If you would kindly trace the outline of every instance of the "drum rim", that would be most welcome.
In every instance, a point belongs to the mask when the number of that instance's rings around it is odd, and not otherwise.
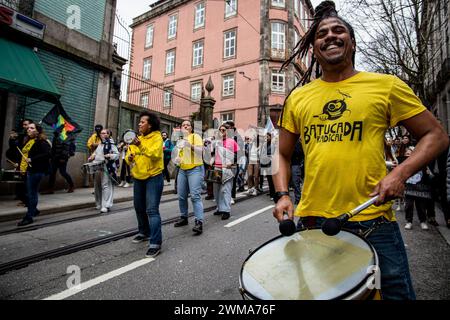
[[[267,241],[252,251],[252,252],[244,261],[241,267],[239,278],[240,288],[242,296],[247,295],[254,300],[263,300],[255,296],[245,288],[245,286],[242,280],[243,278],[243,270],[245,265],[250,258],[260,249],[266,245],[280,238],[286,237],[283,235],[279,235]],[[346,228],[342,228],[341,232],[342,230],[352,234],[356,236],[365,242],[369,247],[373,254],[374,260],[375,265],[379,267],[379,263],[378,256],[375,249],[371,243],[366,239],[362,236]],[[355,292],[360,288],[362,284],[366,282],[371,275],[372,274],[367,274],[355,287],[344,293],[330,300],[340,300],[350,295]],[[304,231],[312,230],[321,229],[320,227],[314,227],[312,228],[302,229],[295,232],[296,233]]]

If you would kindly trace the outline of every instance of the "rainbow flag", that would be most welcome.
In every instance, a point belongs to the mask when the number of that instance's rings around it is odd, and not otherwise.
[[[51,109],[43,119],[42,122],[46,123],[52,127],[54,131],[58,132],[61,140],[64,141],[76,134],[82,131],[82,129],[76,122],[72,121],[63,108],[60,102],[58,101],[54,108]]]

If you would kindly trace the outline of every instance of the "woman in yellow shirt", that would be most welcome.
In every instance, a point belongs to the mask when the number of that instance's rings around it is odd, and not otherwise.
[[[128,149],[125,159],[131,168],[131,174],[134,180],[134,203],[138,224],[139,234],[133,239],[133,243],[138,243],[150,239],[149,248],[146,255],[148,257],[154,257],[160,253],[162,241],[161,220],[159,209],[160,200],[162,195],[163,187],[163,176],[162,172],[164,167],[163,158],[163,142],[160,131],[160,120],[155,114],[144,110],[140,115],[139,130],[140,135],[136,137]]]
[[[203,157],[203,142],[201,136],[193,132],[192,124],[189,120],[185,120],[181,126],[184,137],[184,139],[178,141],[176,147],[179,151],[178,158],[174,160],[179,163],[179,168],[177,180],[177,190],[179,197],[179,205],[181,216],[174,226],[177,227],[188,225],[188,192],[191,196],[191,201],[194,209],[195,221],[193,232],[198,235],[202,233],[204,218],[203,205],[201,196],[202,188],[202,183],[204,179]]]

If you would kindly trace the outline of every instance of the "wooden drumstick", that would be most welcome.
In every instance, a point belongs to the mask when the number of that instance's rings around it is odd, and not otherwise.
[[[8,162],[14,166],[14,167],[18,166],[18,164],[8,159],[6,159],[7,161]]]
[[[25,157],[25,161],[27,159],[20,149],[19,147],[16,147],[19,152],[22,156],[24,159]],[[31,168],[32,167],[31,163],[28,163],[29,167]]]

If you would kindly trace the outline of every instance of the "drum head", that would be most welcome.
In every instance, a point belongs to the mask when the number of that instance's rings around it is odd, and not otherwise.
[[[257,249],[247,258],[242,267],[240,277],[241,288],[251,299],[270,300],[327,300],[344,298],[365,284],[370,275],[371,266],[378,264],[374,249],[366,240],[353,233],[344,230],[334,237],[326,236],[319,228],[295,233],[290,237],[280,236],[271,240]]]
[[[135,131],[131,130],[127,130],[124,135],[123,138],[124,142],[128,144],[129,144],[135,139],[137,135]]]

